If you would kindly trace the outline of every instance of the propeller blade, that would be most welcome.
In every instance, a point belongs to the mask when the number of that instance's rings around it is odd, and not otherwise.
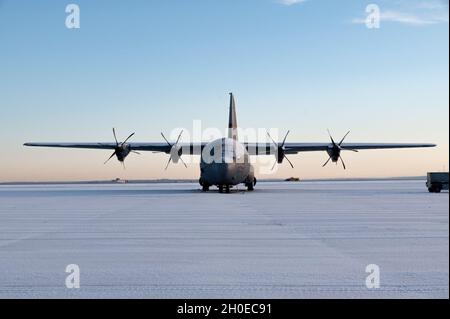
[[[284,156],[284,160],[285,158],[293,169],[294,167],[292,163],[288,158],[287,156]]]
[[[277,160],[275,160],[273,165],[271,169],[273,171],[276,164],[277,164]]]
[[[289,130],[288,130],[285,136],[281,145],[281,147],[283,147],[290,132]]]
[[[136,151],[132,150],[130,151],[133,153],[139,155],[140,155],[142,154]]]
[[[111,129],[113,130],[113,134],[117,147],[119,145],[116,135],[115,128]]]
[[[168,145],[172,147],[172,145],[166,138],[162,132],[161,131],[161,135]]]
[[[112,154],[104,163],[105,164],[113,157],[116,155],[116,151],[115,150]]]
[[[331,159],[331,155],[328,160],[321,166],[324,167],[325,167]]]
[[[161,131],[161,135],[168,145],[172,148],[172,147],[177,145],[179,142],[183,133],[183,130],[181,130],[175,143],[176,144],[171,144],[168,140]],[[172,163],[172,155],[170,155],[169,159],[165,168],[166,171],[169,165],[171,161]],[[185,167],[187,168],[187,166],[183,159],[182,159],[180,155],[179,158]],[[172,149],[171,150],[172,152]]]
[[[170,163],[172,159],[172,157],[170,156],[166,166],[165,169],[166,170],[167,170]]]
[[[121,143],[124,144],[131,138],[131,137],[135,135],[135,133],[131,133],[133,134],[130,134],[124,142]]]
[[[359,152],[359,151],[355,149],[341,148],[341,150],[351,151],[355,152]]]
[[[273,138],[272,138],[268,131],[267,130],[267,134],[270,139],[277,148],[278,146],[278,142],[277,144]]]
[[[184,165],[186,169],[187,167],[187,166],[185,162],[184,161],[181,156],[179,158]]]
[[[126,170],[125,162],[123,161],[121,161],[122,165],[124,170]]]
[[[327,129],[329,136],[332,142],[333,146],[336,146],[336,144],[331,134],[329,129]]]
[[[349,130],[344,136],[341,141],[340,141],[338,145],[340,146],[343,142],[350,132]]]
[[[183,133],[183,130],[182,130],[179,135],[176,141],[175,145],[177,145]]]
[[[345,164],[342,158],[342,156],[339,157],[343,166],[344,170],[346,169],[346,168]]]

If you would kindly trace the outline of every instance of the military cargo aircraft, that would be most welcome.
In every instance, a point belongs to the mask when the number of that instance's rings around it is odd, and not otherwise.
[[[129,154],[141,151],[163,152],[170,155],[166,168],[172,162],[176,163],[180,160],[186,166],[181,155],[200,155],[200,177],[199,182],[202,187],[203,191],[208,191],[211,186],[217,186],[220,192],[230,192],[230,188],[239,184],[244,184],[250,192],[256,184],[254,169],[250,162],[250,155],[274,155],[276,159],[275,164],[281,164],[285,159],[293,169],[293,165],[286,155],[302,152],[321,151],[327,152],[329,158],[322,166],[326,165],[331,161],[337,164],[339,160],[345,170],[346,166],[341,155],[341,151],[349,151],[358,152],[359,150],[380,149],[413,148],[434,147],[436,144],[386,143],[343,143],[349,132],[337,143],[329,133],[331,142],[323,143],[286,143],[289,130],[280,144],[270,137],[269,132],[270,143],[239,143],[238,138],[238,131],[234,95],[230,93],[228,137],[219,139],[209,142],[183,144],[179,142],[183,132],[179,134],[177,139],[173,144],[161,133],[165,143],[138,143],[128,142],[135,132],[128,136],[123,142],[119,142],[113,127],[113,133],[115,141],[110,143],[25,143],[24,146],[68,148],[114,150],[105,164],[114,156],[122,163]]]

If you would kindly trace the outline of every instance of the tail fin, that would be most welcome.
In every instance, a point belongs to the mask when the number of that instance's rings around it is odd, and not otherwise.
[[[230,103],[229,116],[228,135],[229,138],[236,140],[238,139],[237,128],[237,123],[235,107],[235,102],[234,98],[233,93],[230,93]]]

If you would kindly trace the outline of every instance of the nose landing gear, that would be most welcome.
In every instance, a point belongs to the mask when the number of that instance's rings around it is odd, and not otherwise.
[[[219,190],[219,193],[224,193],[222,192],[229,193],[230,193],[230,185],[220,185],[218,186]]]
[[[201,179],[199,179],[199,183],[202,187],[202,191],[205,192],[209,191],[209,189],[210,185],[206,183]]]

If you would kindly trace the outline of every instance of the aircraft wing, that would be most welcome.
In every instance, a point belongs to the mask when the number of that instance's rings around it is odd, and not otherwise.
[[[341,145],[342,149],[353,150],[387,149],[421,148],[430,147],[435,147],[435,144],[421,143],[343,143]],[[284,154],[295,154],[300,152],[323,151],[327,151],[333,147],[333,143],[284,143]],[[276,148],[276,144],[266,143],[245,143],[250,155],[266,155],[273,154]]]
[[[117,147],[117,143],[104,143],[98,142],[100,143],[25,143],[24,146],[39,147],[62,148],[89,149],[94,149],[113,150]],[[127,143],[126,145],[130,150],[135,151],[144,151],[161,152],[169,154],[172,147],[166,143]],[[203,147],[205,143],[196,143],[184,144],[180,143],[179,145],[183,148],[183,154],[200,155]]]
[[[431,147],[435,147],[435,144],[419,143],[345,143],[340,146],[344,149],[360,150],[381,149],[418,148]],[[115,150],[116,143],[103,143],[99,142],[97,143],[25,143],[24,146],[40,147],[63,148],[90,149],[94,149]],[[325,151],[333,147],[333,143],[285,143],[284,148],[285,154],[295,154],[300,152]],[[161,152],[169,154],[171,150],[171,146],[166,143],[126,143],[130,150],[139,151],[144,151]],[[270,143],[244,143],[250,155],[268,155],[273,154],[275,145]],[[183,154],[200,155],[202,150],[206,143],[191,143],[189,144],[180,144],[183,150]]]

